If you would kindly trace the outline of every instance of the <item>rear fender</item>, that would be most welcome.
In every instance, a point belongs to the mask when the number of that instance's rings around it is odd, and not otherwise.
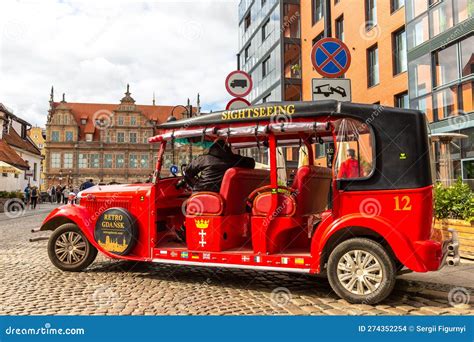
[[[311,252],[314,262],[311,268],[317,273],[321,272],[321,259],[325,247],[331,237],[338,232],[345,229],[351,229],[351,227],[362,227],[374,232],[385,240],[392,250],[397,259],[403,264],[410,269],[417,272],[426,272],[427,270],[423,262],[418,256],[413,246],[407,238],[391,227],[390,223],[381,217],[377,216],[373,217],[368,217],[361,214],[351,214],[329,223],[326,227],[318,227],[312,241]]]
[[[40,231],[45,231],[49,230],[53,231],[65,223],[72,223],[76,224],[86,237],[90,243],[102,253],[111,258],[130,260],[143,260],[143,258],[139,258],[127,256],[120,256],[109,252],[103,249],[94,239],[94,226],[91,220],[91,214],[86,208],[79,206],[67,204],[69,205],[62,206],[55,209],[47,216],[40,227]]]

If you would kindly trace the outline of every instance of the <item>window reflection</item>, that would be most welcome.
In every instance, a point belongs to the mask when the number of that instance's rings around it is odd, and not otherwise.
[[[453,27],[453,11],[452,0],[445,0],[438,5],[430,11],[431,21],[431,38],[443,32],[449,28]]]
[[[462,77],[467,76],[474,73],[474,53],[473,49],[474,43],[474,35],[469,37],[461,42],[461,55],[462,55],[461,59]]]
[[[437,111],[438,120],[459,114],[458,100],[457,89],[457,85],[452,87],[442,90],[436,93],[435,94],[436,111]]]
[[[410,83],[410,98],[415,98],[425,94],[431,92],[431,59],[429,54],[417,58],[409,63]]]
[[[440,86],[455,80],[458,78],[457,47],[456,45],[451,45],[451,46],[439,51],[434,54],[434,58],[436,78],[436,86]]]

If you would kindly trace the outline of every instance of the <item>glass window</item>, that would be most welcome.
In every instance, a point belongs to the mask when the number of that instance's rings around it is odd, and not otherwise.
[[[459,23],[469,18],[473,17],[474,13],[474,1],[472,0],[456,0],[454,1],[455,9],[454,11],[456,15],[456,23]]]
[[[391,11],[392,13],[403,7],[405,4],[405,0],[391,0]]]
[[[250,55],[250,50],[251,44],[248,44],[245,49],[244,52],[244,56],[246,62],[249,59]]]
[[[89,142],[93,141],[93,134],[87,133],[86,136],[86,141]]]
[[[130,119],[130,124],[131,126],[135,126],[137,124],[137,120],[135,116],[131,116]]]
[[[144,132],[143,133],[143,143],[148,143],[148,137],[149,139],[148,132],[146,131]]]
[[[71,131],[66,131],[65,135],[66,139],[66,141],[71,142],[69,141],[73,141],[73,132]]]
[[[116,157],[116,168],[123,168],[124,166],[124,155],[122,154],[117,154]]]
[[[123,143],[125,142],[124,137],[125,136],[124,132],[117,132],[117,142],[119,143]]]
[[[428,0],[407,0],[405,1],[406,5],[406,11],[407,21],[409,21],[421,14],[427,11],[428,7]]]
[[[335,129],[337,140],[336,152],[337,151],[335,170],[338,179],[352,179],[369,177],[375,165],[374,160],[374,156],[373,141],[369,127],[364,123],[351,119],[342,119],[335,122]]]
[[[51,168],[60,168],[61,166],[61,154],[59,153],[51,153]]]
[[[271,93],[268,94],[262,98],[262,103],[264,103],[268,102],[269,98],[270,100]]]
[[[90,167],[93,168],[98,168],[100,167],[99,158],[99,154],[90,154]]]
[[[149,168],[149,160],[148,155],[145,154],[141,156],[140,163],[140,167],[143,168]]]
[[[377,45],[375,45],[367,50],[367,59],[368,81],[368,87],[376,86],[379,82],[379,74],[378,49]]]
[[[137,141],[137,133],[135,132],[130,132],[129,135],[129,142],[132,143],[136,143]]]
[[[324,14],[324,1],[322,0],[312,0],[312,21],[313,25],[317,22],[323,18]]]
[[[118,125],[124,125],[124,118],[121,114],[119,117],[118,115]]]
[[[251,24],[251,13],[249,10],[249,12],[246,16],[244,20],[244,25],[245,31],[247,31]]]
[[[88,155],[86,154],[79,154],[78,158],[78,162],[79,168],[88,168]]]
[[[312,44],[313,46],[320,40],[324,38],[324,32],[319,33],[312,41]]]
[[[394,33],[392,37],[393,43],[393,55],[394,57],[393,74],[396,75],[406,71],[407,69],[406,37],[405,28]]]
[[[367,31],[377,24],[377,17],[376,0],[365,0],[365,6],[366,26]]]
[[[335,22],[336,38],[341,39],[339,40],[344,41],[344,20],[343,16],[338,17]]]
[[[59,140],[59,131],[52,131],[51,136],[51,141],[56,142],[60,141]]]
[[[63,167],[66,168],[72,168],[73,166],[73,153],[64,153],[63,158],[64,158]]]
[[[138,156],[134,154],[130,154],[129,157],[129,167],[132,168],[137,168],[138,166]]]
[[[433,108],[432,103],[432,97],[433,96],[429,95],[415,100],[410,101],[410,108],[419,110],[425,113],[429,122],[433,122],[434,120]]]
[[[470,81],[465,83],[461,86],[462,91],[462,95],[463,111],[467,113],[470,112],[474,111],[474,81]]]
[[[407,32],[408,48],[409,50],[425,42],[429,39],[429,24],[428,15],[426,14],[418,19],[408,24],[407,28]]]
[[[272,56],[268,56],[262,63],[262,78],[263,78],[269,73],[270,69],[270,57]]]
[[[474,73],[474,49],[473,51],[474,43],[474,35],[471,36],[461,41],[460,46],[461,44],[461,60],[462,76],[468,76]],[[474,8],[474,3],[473,6]]]
[[[262,25],[262,43],[269,35],[269,29],[270,19],[266,19],[268,20]]]
[[[415,98],[431,92],[432,87],[431,86],[432,82],[431,73],[431,58],[430,54],[426,54],[414,60],[409,62],[409,86],[410,98]]]
[[[443,32],[449,28],[453,26],[453,13],[452,0],[445,0],[437,4],[434,8],[430,10],[431,22],[430,26],[431,28],[431,38]]]
[[[436,78],[435,86],[440,86],[455,80],[459,78],[458,69],[457,44],[455,44],[434,53],[434,58]]]
[[[104,154],[104,168],[112,168],[113,166],[113,158],[112,154]]]
[[[437,119],[440,120],[452,116],[459,114],[458,99],[457,93],[458,89],[457,85],[434,93],[435,103],[435,110],[437,114]]]
[[[408,93],[409,92],[405,92],[395,95],[395,99],[394,103],[395,107],[407,109],[409,108]]]

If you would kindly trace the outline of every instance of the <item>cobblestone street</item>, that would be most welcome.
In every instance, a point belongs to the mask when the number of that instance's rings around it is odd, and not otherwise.
[[[468,294],[473,294],[474,274],[473,264],[460,266],[459,270],[445,269],[445,283],[430,281],[429,275],[411,275],[398,280],[395,291],[389,298],[379,305],[352,305],[338,298],[331,290],[326,279],[294,274],[172,266],[111,261],[99,255],[95,262],[86,271],[78,273],[65,273],[55,268],[50,262],[47,255],[47,241],[27,242],[33,235],[29,230],[38,227],[50,208],[46,207],[35,213],[27,212],[22,217],[11,219],[0,213],[0,271],[2,275],[0,282],[0,314],[24,315],[37,314],[70,315],[74,314],[123,315],[199,314],[204,315],[272,315],[276,314],[317,315],[384,315],[388,314],[435,315],[474,314],[472,303],[454,306],[449,303],[448,294],[454,287],[463,287]],[[454,285],[447,284],[450,272],[463,272]],[[50,232],[40,233],[46,237]]]

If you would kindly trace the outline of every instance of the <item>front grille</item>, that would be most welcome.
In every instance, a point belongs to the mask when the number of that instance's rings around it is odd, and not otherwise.
[[[99,216],[103,212],[109,208],[116,207],[123,208],[130,211],[130,201],[121,201],[106,199],[97,199],[93,200],[85,199],[81,199],[81,205],[83,205],[89,210],[91,214],[95,216]]]

